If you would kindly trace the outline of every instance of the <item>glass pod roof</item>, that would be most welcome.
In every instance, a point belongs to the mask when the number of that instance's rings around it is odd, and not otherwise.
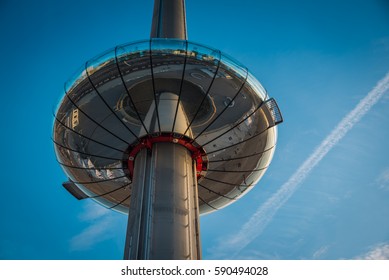
[[[139,143],[146,137],[153,137],[169,133],[175,137],[189,139],[193,145],[202,147],[205,152],[202,160],[207,163],[207,167],[198,179],[198,190],[200,213],[212,212],[234,202],[251,189],[261,178],[269,165],[273,155],[277,136],[276,125],[282,121],[282,117],[274,99],[268,97],[267,92],[245,67],[233,59],[217,50],[195,43],[184,40],[168,39],[152,39],[119,46],[90,60],[65,84],[64,95],[56,111],[53,133],[53,140],[58,160],[75,188],[79,188],[85,195],[110,208],[123,212],[128,212],[131,194],[131,178],[127,163],[131,147]],[[173,97],[178,109],[168,117],[162,104],[165,99]],[[179,120],[176,113],[184,111],[185,121]]]

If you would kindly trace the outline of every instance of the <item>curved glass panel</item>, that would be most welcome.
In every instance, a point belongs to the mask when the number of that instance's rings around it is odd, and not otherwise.
[[[225,142],[227,138],[227,143],[232,143],[237,140],[241,141],[243,139],[250,136],[260,128],[264,126],[260,119],[256,118],[258,115],[258,108],[262,101],[260,99],[257,95],[247,91],[246,87],[243,87],[234,99],[225,98],[224,102],[227,106],[212,123],[207,128],[197,140],[198,143],[206,147],[211,141],[215,145],[219,145],[220,141]]]
[[[87,77],[85,67],[85,65],[81,65],[78,70],[74,72],[74,73],[65,83],[65,91],[68,92],[72,92],[72,91],[77,89],[78,91],[77,87],[82,86],[82,85],[84,81]]]
[[[87,192],[89,192],[90,197],[97,196],[95,195],[100,195],[99,198],[108,199],[112,202],[120,202],[128,196],[129,188],[129,184],[131,183],[128,178],[122,176],[124,175],[115,174],[111,171],[104,171],[109,174],[108,178],[100,171],[97,172],[101,178],[92,182],[88,184],[76,184],[80,187],[83,188],[87,187]]]
[[[220,139],[220,142],[210,143],[206,150],[210,162],[215,161],[226,160],[230,160],[236,158],[247,157],[257,153],[261,153],[271,148],[275,145],[275,139],[274,135],[273,128],[265,128],[258,131],[258,133],[252,134],[251,137],[246,136],[246,140],[239,137],[237,133],[233,139],[232,136],[228,136],[228,138],[224,138],[224,144]],[[245,137],[241,133],[242,137]]]
[[[65,95],[65,99],[63,96],[61,102],[58,104],[55,115],[54,122],[54,126],[52,127],[55,127],[55,124],[56,118],[60,120],[60,121],[64,121],[67,116],[68,116],[69,112],[72,108],[73,105],[69,101]]]
[[[207,108],[208,111],[213,111],[213,114],[209,115],[207,120],[201,124],[197,125],[192,124],[191,128],[195,140],[204,133],[216,132],[217,130],[221,129],[220,124],[214,125],[215,122],[228,106],[230,106],[239,93],[247,75],[247,69],[241,66],[237,63],[226,56],[222,55],[219,67],[215,78],[209,91],[209,97],[211,101],[209,104],[210,108]],[[197,114],[196,118],[203,117],[203,116]]]
[[[203,192],[199,186],[199,195],[206,201],[215,208],[219,209],[231,203],[236,199],[251,189],[259,180],[263,176],[271,161],[274,152],[275,138],[275,127],[271,127],[264,132],[255,137],[236,145],[226,148],[222,148],[217,152],[212,152],[208,153],[209,161],[209,168],[205,177],[199,181],[203,186]],[[203,213],[214,211],[216,209],[210,209],[209,206],[201,206]]]
[[[114,150],[110,150],[103,146],[96,144],[94,146],[90,145],[80,146],[80,143],[71,141],[63,143],[58,139],[54,139],[57,156],[59,161],[63,164],[63,168],[67,169],[69,176],[74,176],[71,178],[75,181],[85,181],[83,177],[78,177],[78,175],[83,176],[83,174],[87,174],[87,181],[94,178],[98,179],[104,172],[100,175],[95,172],[97,170],[107,170],[111,168],[115,169],[119,166],[121,166],[121,159],[124,153]],[[70,140],[71,138],[71,131],[62,135]],[[104,148],[104,153],[100,152]],[[117,173],[118,171],[113,172]],[[95,173],[95,175],[91,174]]]
[[[67,110],[66,110],[68,106],[70,106],[67,102],[66,98],[64,98],[65,94],[64,95],[64,91],[62,91],[62,94],[58,100],[55,106],[55,110],[53,105],[53,109],[56,111],[53,111],[53,116],[55,116],[61,120],[63,119],[66,114]],[[53,129],[54,130],[55,121],[55,118],[53,118]],[[55,132],[53,131],[53,133]]]
[[[258,80],[249,72],[248,74],[247,81],[247,85],[251,87],[254,92],[259,95],[262,100],[264,101],[268,99],[268,94],[266,90]]]
[[[181,92],[183,81],[183,76],[185,67],[187,42],[183,40],[167,39],[151,39],[151,56],[155,96],[158,106],[156,112],[159,124],[159,128],[161,132],[173,132],[173,126],[175,123],[178,103],[177,102],[181,97]]]
[[[140,137],[158,130],[158,125],[154,120],[153,115],[153,111],[155,107],[154,87],[152,78],[152,74],[150,60],[150,41],[147,40],[120,46],[116,49],[117,60],[121,75],[127,91],[119,98],[119,112],[131,122],[139,126],[140,130],[139,135]]]
[[[91,132],[87,135],[91,137],[93,133],[99,135],[103,133],[107,134],[103,138],[108,140],[108,144],[111,141],[116,141],[120,140],[121,142],[129,144],[129,139],[127,139],[127,130],[123,130],[123,128],[118,122],[118,121],[111,111],[106,109],[106,105],[93,88],[86,94],[75,97],[71,97],[68,94],[68,98],[75,98],[71,100],[76,108],[74,109],[78,111],[79,124],[83,126],[86,132]]]
[[[243,147],[249,143],[250,143],[249,139],[256,138],[254,143],[257,145],[261,144],[260,140],[265,136],[269,126],[267,121],[263,120],[264,115],[261,108],[256,110],[252,108],[251,110],[247,111],[242,120],[235,125],[228,125],[214,135],[205,135],[199,139],[199,143],[202,143],[210,159],[214,159],[216,157],[220,157],[229,158],[233,156],[243,156],[246,150],[250,155],[256,151],[262,151],[261,146],[253,147],[247,150]]]
[[[78,107],[76,107],[66,96],[63,102],[64,106],[61,107],[56,117],[55,130],[54,140],[58,143],[62,145],[76,150],[85,151],[89,148],[91,154],[93,154],[95,149],[101,154],[105,155],[111,153],[111,150],[118,151],[125,151],[129,145],[124,140],[119,138],[107,129],[103,129],[104,126],[110,127],[107,122],[111,119],[107,118],[99,123],[95,121],[93,123],[90,116],[85,115],[84,111]],[[62,137],[57,134],[62,131],[63,136]],[[58,117],[62,115],[61,119]]]
[[[268,103],[264,103],[268,98],[266,90],[262,86],[248,70],[238,62],[217,50],[191,42],[173,39],[152,39],[119,46],[88,61],[86,71],[83,66],[65,85],[65,95],[57,107],[56,118],[53,125],[53,138],[57,157],[67,175],[87,194],[101,204],[109,208],[126,213],[129,207],[131,192],[131,184],[127,167],[128,154],[131,146],[144,136],[154,136],[162,132],[170,132],[174,135],[184,134],[193,140],[193,145],[200,145],[207,154],[203,160],[208,161],[208,169],[197,184],[201,214],[217,210],[235,201],[250,190],[264,174],[273,156],[277,135],[272,108]]]
[[[183,85],[182,83],[181,98],[181,103],[184,109],[188,123],[188,127],[205,125],[215,113],[215,107],[213,101],[210,97],[209,92],[211,86],[215,79],[221,56],[220,51],[203,46],[192,42],[188,42],[187,51],[187,57]]]
[[[122,101],[121,97],[126,94],[126,89],[121,78],[115,56],[115,48],[87,62],[87,73],[92,84],[93,84],[93,88],[101,102],[97,101],[96,105],[98,104],[102,107],[94,107],[93,110],[102,114],[111,116],[104,120],[105,124],[104,127],[110,127],[110,132],[122,139],[127,143],[133,143],[138,137],[141,126],[137,123],[134,123],[124,115],[121,112]],[[105,130],[100,127],[99,126],[100,131]]]
[[[223,53],[222,52],[221,63],[222,65],[225,70],[225,75],[227,79],[232,79],[228,76],[234,76],[241,80],[242,80],[246,79],[248,72],[247,68],[231,57]]]
[[[131,188],[125,180],[117,180],[107,184],[106,183],[102,184],[94,184],[94,187],[87,187],[83,185],[78,185],[81,189],[97,202],[103,206],[123,213],[127,213],[130,201],[131,193]],[[96,196],[96,193],[100,195]]]
[[[94,86],[97,87],[101,86],[108,81],[106,79],[114,79],[115,74],[117,73],[116,69],[115,60],[115,48],[106,51],[89,60],[86,65],[87,72],[89,76],[94,82]]]

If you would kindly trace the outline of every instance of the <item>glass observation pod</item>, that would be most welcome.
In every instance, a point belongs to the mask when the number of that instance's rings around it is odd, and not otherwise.
[[[283,120],[275,100],[269,97],[266,91],[245,67],[235,60],[217,50],[185,40],[169,39],[151,39],[119,46],[88,61],[65,85],[65,93],[56,111],[53,138],[57,158],[70,180],[63,185],[78,199],[91,198],[107,207],[128,214],[131,195],[134,159],[139,151],[157,142],[170,142],[187,147],[196,161],[200,214],[215,211],[237,200],[254,186],[264,174],[273,156],[277,137],[276,125]]]

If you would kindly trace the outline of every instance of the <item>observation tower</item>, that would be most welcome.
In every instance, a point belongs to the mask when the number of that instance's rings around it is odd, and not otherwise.
[[[199,215],[216,211],[236,201],[251,190],[261,178],[270,164],[275,149],[277,134],[276,125],[282,122],[282,116],[276,103],[245,66],[218,50],[187,40],[185,5],[184,0],[155,0],[150,39],[118,46],[86,62],[76,74],[65,84],[63,97],[56,110],[53,131],[53,142],[58,161],[69,178],[63,185],[76,199],[92,199],[106,207],[129,215],[124,254],[124,259],[201,259]]]

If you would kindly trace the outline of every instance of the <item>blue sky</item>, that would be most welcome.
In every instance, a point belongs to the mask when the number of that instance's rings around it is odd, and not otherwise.
[[[250,194],[226,208],[201,218],[203,259],[350,259],[389,258],[389,147],[389,90],[382,93],[379,98],[325,154],[313,164],[302,180],[298,181],[283,202],[277,202],[279,192],[289,184],[302,166],[320,148],[324,141],[389,72],[389,2],[384,0],[350,1],[346,0],[288,1],[236,1],[187,0],[188,35],[190,40],[218,48],[246,65],[278,102],[286,121],[279,126],[278,143],[274,159],[267,173]],[[0,2],[0,67],[2,107],[1,114],[1,168],[2,172],[0,204],[0,259],[122,259],[127,216],[104,209],[91,201],[77,201],[62,188],[61,183],[67,178],[56,161],[50,137],[53,123],[52,110],[62,96],[63,83],[88,59],[116,45],[149,37],[153,1],[4,1]],[[265,212],[261,212],[262,205],[270,205]]]

